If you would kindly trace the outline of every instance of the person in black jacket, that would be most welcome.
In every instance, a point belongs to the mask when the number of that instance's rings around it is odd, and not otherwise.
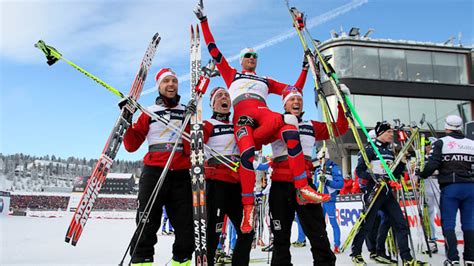
[[[447,258],[443,265],[459,265],[460,259],[457,248],[457,241],[455,231],[455,225],[458,208],[461,215],[461,221],[464,240],[464,259],[465,265],[474,265],[474,141],[467,138],[462,134],[462,120],[459,116],[451,115],[446,118],[444,128],[447,135],[434,143],[424,170],[420,173],[420,177],[425,178],[430,177],[436,170],[440,171],[437,177],[441,192],[440,200],[441,220],[443,234],[446,242],[446,250]]]
[[[416,261],[412,258],[408,244],[408,238],[409,230],[399,204],[393,195],[391,187],[388,185],[381,186],[379,183],[383,181],[389,184],[389,178],[375,152],[371,145],[367,144],[365,148],[374,176],[372,178],[360,152],[356,169],[356,173],[359,178],[359,183],[363,194],[363,201],[366,209],[368,207],[378,189],[383,189],[375,201],[374,205],[367,215],[359,230],[355,236],[352,243],[352,261],[357,265],[365,265],[365,261],[361,255],[363,242],[366,236],[373,226],[378,210],[382,210],[387,217],[391,222],[399,248],[400,256],[403,261],[403,265],[423,265],[423,262]],[[375,144],[384,159],[389,165],[395,160],[395,156],[390,148],[393,138],[394,131],[388,122],[385,121],[376,123],[375,130],[376,135]],[[396,177],[400,177],[405,167],[406,160],[402,160],[392,173]],[[382,257],[387,257],[388,261],[390,258],[385,254],[376,254]]]

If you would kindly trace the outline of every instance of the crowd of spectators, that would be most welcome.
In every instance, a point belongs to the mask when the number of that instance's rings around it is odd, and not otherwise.
[[[56,210],[60,209],[62,210],[66,210],[69,201],[69,197],[65,196],[56,196],[34,195],[10,195],[10,205],[13,210],[25,209],[30,208],[28,209],[43,210]]]
[[[135,198],[103,198],[99,197],[95,203],[94,205],[94,209],[99,210],[136,210],[137,208],[137,199]]]
[[[24,210],[28,209],[35,210],[66,210],[70,198],[67,196],[39,195],[10,195],[10,207],[14,210]],[[136,198],[111,198],[99,197],[96,201],[94,205],[94,209],[99,210],[137,210],[137,202]]]

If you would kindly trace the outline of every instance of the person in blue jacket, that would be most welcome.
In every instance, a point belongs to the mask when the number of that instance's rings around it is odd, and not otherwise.
[[[444,265],[460,265],[460,258],[457,246],[457,239],[455,231],[457,211],[460,211],[461,222],[464,240],[464,265],[470,266],[474,265],[474,163],[474,141],[467,138],[462,132],[462,127],[463,121],[459,116],[451,115],[446,118],[444,126],[446,135],[434,142],[427,162],[423,171],[419,174],[421,178],[427,178],[438,171],[437,178],[441,191],[440,200],[441,222],[443,234],[446,242],[446,254],[447,258],[444,262]]]
[[[342,173],[339,166],[333,161],[329,159],[329,154],[327,150],[324,152],[320,151],[318,154],[318,158],[320,165],[315,170],[315,176],[314,180],[316,187],[319,187],[319,182],[323,182],[323,193],[332,195],[329,201],[323,203],[324,216],[327,214],[331,225],[333,229],[334,243],[334,254],[340,253],[339,249],[340,245],[340,229],[336,217],[336,197],[339,190],[343,188],[344,184]],[[324,157],[326,160],[324,168],[321,164]]]

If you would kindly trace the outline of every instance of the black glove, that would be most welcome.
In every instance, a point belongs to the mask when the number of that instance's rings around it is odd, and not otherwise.
[[[196,109],[197,109],[195,100],[190,100],[188,104],[185,108],[185,112],[187,116],[188,115],[191,114],[191,115],[196,113]]]
[[[303,58],[302,67],[303,69],[307,69],[309,68],[309,64],[308,59],[306,55],[306,53]]]
[[[133,112],[134,114],[137,109],[134,104],[136,102],[129,97],[125,97],[121,99],[118,103],[119,108],[121,111],[124,107],[125,106],[129,103],[135,108],[133,108]]]
[[[420,173],[421,175],[421,171],[419,167],[416,167],[415,170],[415,176],[416,176],[420,178],[421,178]]]
[[[325,174],[324,175],[320,169],[318,172],[319,183],[320,182],[324,184],[326,184],[327,178]]]
[[[203,21],[207,19],[207,18],[204,13],[204,9],[203,2],[202,0],[199,0],[197,5],[196,6],[193,10],[193,11],[198,19],[201,21]]]

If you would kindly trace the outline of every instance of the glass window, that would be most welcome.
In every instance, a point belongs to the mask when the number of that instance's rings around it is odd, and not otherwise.
[[[463,84],[468,84],[467,65],[467,56],[463,55],[457,55],[458,66],[459,68],[460,83]]]
[[[408,78],[409,81],[424,81],[433,82],[433,73],[431,53],[430,52],[416,51],[406,51],[407,68]]]
[[[458,59],[456,54],[448,53],[440,53],[432,52],[433,58],[434,81],[442,83],[459,84],[459,78]]]
[[[436,115],[435,100],[433,99],[423,99],[409,98],[410,117],[410,121],[413,121],[417,123],[421,120],[423,114],[425,114],[425,119],[433,124],[434,127],[436,127]]]
[[[355,101],[355,106],[356,110],[362,121],[366,127],[374,127],[378,121],[382,121],[382,110],[381,97],[379,96],[354,95]]]
[[[337,74],[341,77],[345,77],[352,76],[352,67],[351,52],[351,48],[349,47],[335,47],[334,50],[334,62],[333,67],[334,65]]]
[[[389,49],[379,49],[380,64],[381,78],[388,80],[407,80],[406,62],[405,55],[405,51],[401,50]]]
[[[353,71],[353,76],[357,77],[379,79],[380,75],[378,50],[379,49],[373,48],[352,47]]]
[[[472,121],[471,108],[471,103],[469,102],[462,102],[462,106],[464,110],[464,113],[466,117],[466,121]]]
[[[395,119],[400,119],[401,122],[405,124],[410,124],[410,114],[409,109],[408,98],[394,97],[382,97],[383,120],[392,122],[394,118]]]
[[[433,125],[439,130],[443,130],[444,128],[444,122],[445,118],[449,115],[459,115],[458,106],[458,104],[462,102],[461,101],[453,100],[435,100],[436,104],[436,116],[437,126],[434,122]]]

